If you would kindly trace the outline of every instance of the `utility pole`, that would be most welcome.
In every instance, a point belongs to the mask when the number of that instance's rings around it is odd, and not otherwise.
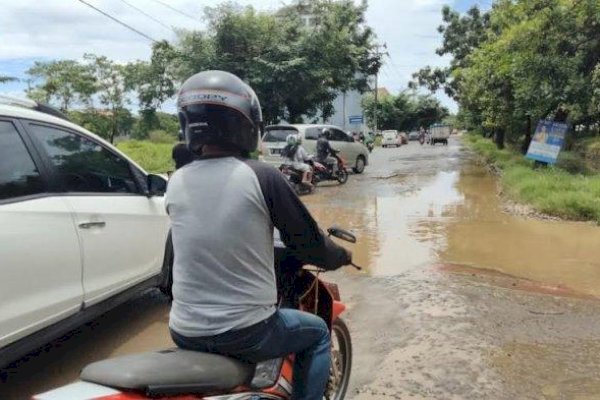
[[[375,135],[377,135],[378,125],[378,71],[375,75],[375,91],[374,95],[375,103],[374,124],[374,131]]]
[[[375,91],[374,96],[375,102],[374,125],[374,133],[377,134],[378,128],[378,77],[379,69],[375,75]],[[375,48],[375,54],[379,61],[383,55],[387,54],[387,52],[380,52],[380,47],[387,49],[386,42],[382,45],[378,44],[374,46]]]
[[[346,108],[346,91],[344,90],[342,94],[343,96],[343,129],[345,132],[346,128],[346,121],[347,117]]]

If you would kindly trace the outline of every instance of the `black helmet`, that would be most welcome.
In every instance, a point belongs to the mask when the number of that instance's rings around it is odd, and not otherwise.
[[[180,123],[189,149],[196,153],[203,144],[218,144],[234,146],[244,152],[251,152],[256,149],[262,128],[262,114],[259,101],[252,88],[235,75],[222,71],[212,70],[198,73],[187,79],[183,84],[178,93],[177,104]]]
[[[319,137],[323,137],[327,139],[330,139],[331,135],[331,130],[328,128],[323,128],[321,132],[319,136]]]

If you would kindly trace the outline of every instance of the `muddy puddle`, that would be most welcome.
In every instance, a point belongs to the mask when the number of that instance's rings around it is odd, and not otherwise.
[[[491,271],[537,282],[542,286],[554,289],[556,293],[571,292],[600,296],[600,228],[592,224],[573,222],[539,220],[509,215],[503,212],[497,193],[495,178],[489,175],[486,170],[467,160],[457,168],[428,175],[407,174],[402,171],[378,171],[370,176],[354,177],[360,182],[352,188],[352,181],[345,190],[332,187],[304,199],[322,226],[336,224],[353,230],[359,236],[359,243],[352,248],[357,262],[367,267],[370,274],[388,276],[441,263],[476,268],[483,272]],[[378,184],[367,185],[365,181],[374,181]]]

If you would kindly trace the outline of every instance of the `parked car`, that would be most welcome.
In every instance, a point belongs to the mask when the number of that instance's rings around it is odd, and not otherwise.
[[[316,142],[321,131],[325,128],[329,128],[332,132],[332,136],[329,140],[331,145],[334,149],[340,150],[340,155],[346,162],[348,166],[352,168],[354,172],[359,174],[363,172],[369,161],[369,152],[366,146],[356,140],[337,126],[317,124],[295,124],[291,125],[272,125],[266,127],[262,140],[261,150],[264,161],[277,167],[281,164],[281,151],[285,147],[287,135],[296,134],[300,136],[302,140],[302,144],[309,154],[316,154]]]
[[[419,132],[417,131],[410,131],[408,135],[408,139],[411,141],[419,140]]]
[[[170,292],[172,250],[169,235],[169,223],[164,204],[167,181],[161,176],[149,174],[117,149],[94,134],[60,117],[60,113],[31,101],[22,101],[4,98],[0,100],[0,290],[0,367],[20,357],[148,288],[158,286],[165,292]]]
[[[390,146],[398,147],[402,145],[402,138],[397,130],[386,130],[382,132],[382,139],[381,143],[382,147],[392,147]]]

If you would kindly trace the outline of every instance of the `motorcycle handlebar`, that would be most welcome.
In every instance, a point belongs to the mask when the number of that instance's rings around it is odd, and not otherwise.
[[[360,271],[364,270],[363,269],[362,267],[358,265],[353,262],[352,261],[350,265],[356,269]]]
[[[363,269],[364,268],[352,262],[347,266],[351,266],[354,268],[359,271],[362,271]],[[323,268],[318,268],[316,269],[312,269],[313,272],[318,272],[320,273],[330,271]],[[311,271],[310,267],[308,270]]]

